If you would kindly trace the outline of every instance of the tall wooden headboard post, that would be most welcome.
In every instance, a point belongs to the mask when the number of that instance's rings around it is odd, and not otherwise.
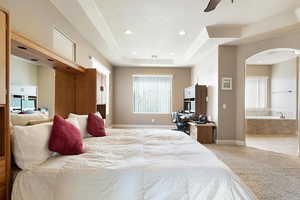
[[[11,184],[10,180],[11,158],[10,139],[9,116],[9,93],[10,89],[9,87],[10,79],[9,81],[10,69],[10,30],[9,15],[8,11],[0,8],[0,200],[4,199],[9,200],[10,198]]]

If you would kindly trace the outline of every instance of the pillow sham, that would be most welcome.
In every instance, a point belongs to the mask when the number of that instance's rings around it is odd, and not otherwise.
[[[52,127],[52,123],[43,123],[45,124],[40,124],[32,126],[14,126],[13,141],[13,153],[15,160],[16,164],[23,170],[30,169],[42,163],[48,159],[51,155],[51,153],[48,149],[48,143]]]
[[[87,125],[88,115],[81,115],[70,113],[68,117],[70,118],[68,119],[72,118],[76,118],[78,121],[80,127],[80,131],[82,138],[86,138],[91,136],[90,135],[87,130]],[[101,114],[98,112],[96,113],[95,113],[98,117],[102,118]]]
[[[55,152],[59,153],[62,155],[78,155],[83,153],[83,143],[79,128],[79,125],[75,126],[71,123],[64,119],[60,116],[56,114],[53,121],[53,125],[50,138],[49,141],[49,150]],[[74,120],[78,121],[76,119],[72,119],[70,120]]]
[[[104,120],[98,116],[92,113],[91,112],[88,116],[88,122],[87,129],[88,133],[95,137],[101,137],[106,136],[106,134],[104,124]]]
[[[44,123],[31,126],[12,126],[13,131],[12,138],[12,148],[14,159],[19,168],[25,170],[30,169],[41,164],[54,154],[49,150],[48,146],[52,128],[53,122],[47,122],[49,123]],[[77,119],[68,119],[69,122],[79,127]]]

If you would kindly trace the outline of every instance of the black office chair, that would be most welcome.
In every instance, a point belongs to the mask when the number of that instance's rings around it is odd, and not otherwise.
[[[181,131],[187,133],[188,133],[188,124],[185,120],[184,122],[184,118],[181,118],[179,113],[178,112],[174,112],[171,114],[172,120],[172,122],[176,124],[177,129],[175,130]]]

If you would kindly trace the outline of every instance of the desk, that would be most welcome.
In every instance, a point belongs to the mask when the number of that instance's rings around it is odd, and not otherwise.
[[[214,128],[216,127],[215,124],[211,123],[203,124],[198,124],[194,122],[188,122],[189,126],[189,130],[190,134],[191,137],[199,142],[199,143],[204,144],[212,144],[214,141]]]

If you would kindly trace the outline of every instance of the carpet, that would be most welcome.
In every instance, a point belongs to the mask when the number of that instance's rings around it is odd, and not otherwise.
[[[260,200],[300,200],[300,157],[292,156],[268,151],[265,151],[249,147],[218,145],[207,145],[205,146],[214,152],[214,153],[244,181]]]

